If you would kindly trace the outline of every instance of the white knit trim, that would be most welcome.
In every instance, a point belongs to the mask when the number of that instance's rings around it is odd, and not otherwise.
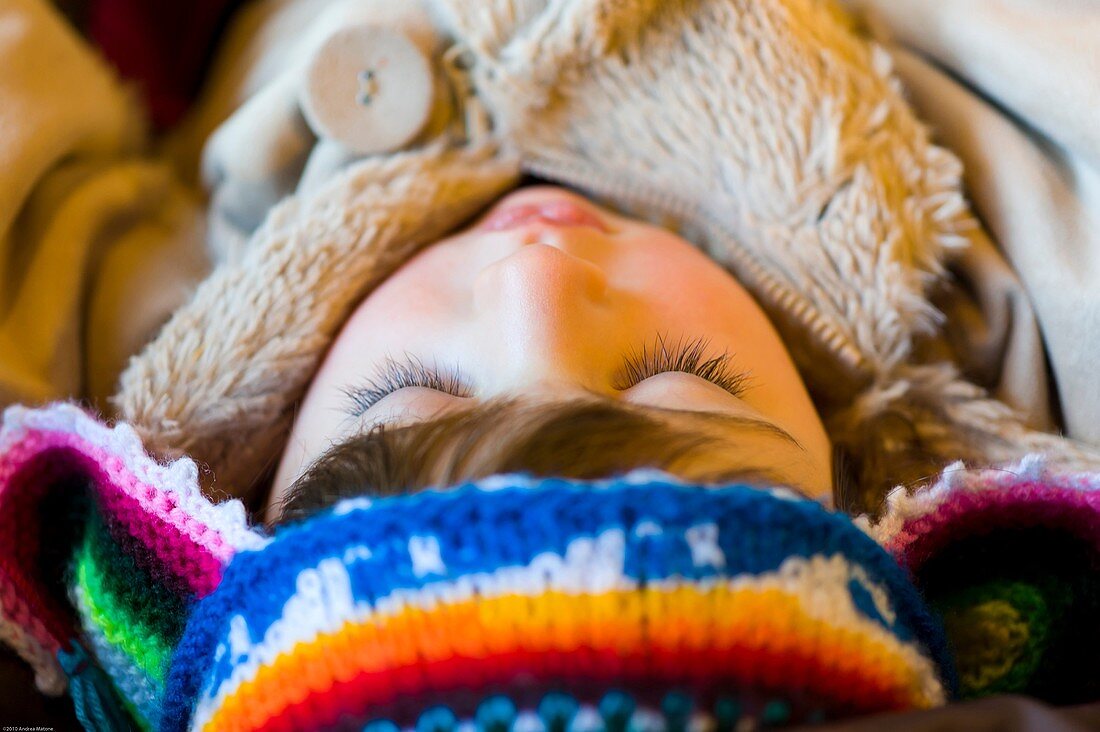
[[[881,519],[873,524],[864,517],[861,523],[874,539],[881,544],[887,545],[900,535],[905,524],[913,519],[933,512],[950,497],[963,493],[995,492],[1025,482],[1038,481],[1051,488],[1092,492],[1100,490],[1100,472],[1078,472],[1052,467],[1049,455],[1030,454],[1016,462],[994,467],[967,468],[961,460],[946,467],[932,484],[912,492],[903,487],[896,488],[888,494],[886,508]]]
[[[271,540],[249,526],[243,502],[233,499],[214,504],[202,494],[199,484],[197,466],[190,458],[182,458],[163,465],[149,457],[136,433],[128,424],[120,422],[110,429],[73,404],[57,403],[44,408],[34,409],[14,405],[4,410],[3,425],[0,429],[0,454],[4,454],[31,431],[74,435],[120,459],[125,469],[143,483],[161,492],[172,494],[185,514],[214,529],[232,551],[228,553],[202,536],[190,536],[199,544],[212,551],[225,563],[237,551],[262,549]],[[134,496],[153,513],[160,515],[145,496]]]

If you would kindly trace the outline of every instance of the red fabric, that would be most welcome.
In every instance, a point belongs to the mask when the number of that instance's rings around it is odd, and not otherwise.
[[[138,84],[153,123],[159,130],[169,127],[183,116],[196,95],[217,39],[231,12],[243,0],[91,0],[87,18],[87,33],[125,79]]]

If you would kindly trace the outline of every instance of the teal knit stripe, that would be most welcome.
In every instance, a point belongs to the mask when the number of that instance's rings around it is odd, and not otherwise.
[[[133,659],[107,639],[102,629],[91,620],[91,613],[86,599],[77,588],[74,592],[74,605],[83,618],[84,639],[95,656],[99,665],[105,670],[118,690],[132,716],[142,729],[156,729],[159,724],[161,703],[164,695],[164,685],[156,681],[137,667]]]

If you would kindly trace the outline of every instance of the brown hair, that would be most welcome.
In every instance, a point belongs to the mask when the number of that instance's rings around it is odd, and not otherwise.
[[[281,522],[297,520],[347,497],[395,495],[435,486],[445,486],[497,474],[520,472],[532,475],[587,479],[612,477],[637,468],[657,468],[698,482],[743,482],[776,483],[766,463],[753,465],[752,458],[706,427],[725,418],[698,412],[681,425],[658,418],[657,410],[597,399],[549,403],[514,400],[497,400],[426,422],[397,427],[378,426],[327,451],[291,488],[282,506]]]

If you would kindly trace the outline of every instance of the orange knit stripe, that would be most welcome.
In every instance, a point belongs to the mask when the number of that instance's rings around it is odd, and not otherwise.
[[[203,730],[256,730],[292,705],[336,683],[349,681],[359,674],[430,663],[458,656],[479,659],[518,650],[533,652],[572,651],[582,646],[628,653],[648,648],[670,651],[681,649],[765,649],[778,655],[798,652],[809,658],[830,659],[837,670],[858,674],[872,684],[910,699],[917,708],[931,705],[916,682],[918,676],[884,630],[884,642],[857,629],[841,627],[807,616],[798,597],[776,589],[717,587],[700,590],[693,587],[616,591],[595,595],[573,596],[553,591],[535,597],[515,595],[440,605],[430,611],[408,605],[398,614],[345,624],[340,630],[301,644],[259,669],[255,678],[240,685],[225,701]],[[798,669],[785,669],[783,678],[760,680],[779,685]]]

